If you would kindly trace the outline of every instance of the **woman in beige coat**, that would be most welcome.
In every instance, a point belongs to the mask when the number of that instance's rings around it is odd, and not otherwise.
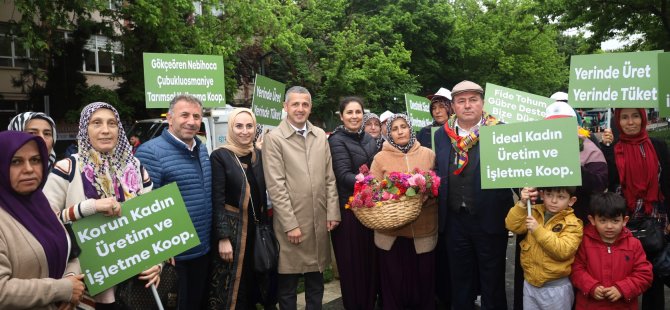
[[[375,244],[378,249],[379,270],[381,277],[381,289],[384,309],[435,309],[434,292],[435,257],[434,252],[437,241],[437,206],[433,198],[425,201],[420,214],[416,220],[398,229],[383,231],[375,231]],[[411,122],[405,114],[395,114],[387,120],[388,143],[384,143],[381,150],[374,158],[370,172],[376,179],[381,180],[393,172],[410,172],[417,168],[426,171],[434,168],[435,155],[432,150],[421,146],[412,130]]]
[[[68,260],[72,244],[64,228],[52,211],[48,202],[41,190],[45,182],[49,157],[44,140],[40,137],[14,131],[0,132],[0,147],[3,151],[0,155],[0,309],[55,309],[60,306],[71,309],[78,304],[85,288],[77,259]]]

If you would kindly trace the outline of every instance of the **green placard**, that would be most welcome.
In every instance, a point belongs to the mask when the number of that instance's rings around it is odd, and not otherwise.
[[[176,95],[189,94],[201,99],[204,107],[225,107],[225,81],[223,61],[223,57],[215,55],[162,54],[156,53],[143,53],[143,59],[145,90],[145,103],[147,108],[169,108],[169,103]]]
[[[430,111],[430,102],[427,98],[410,94],[405,94],[406,110],[407,108],[408,115],[412,123],[412,129],[418,132],[421,128],[426,126],[432,124],[433,120]]]
[[[480,129],[480,147],[481,183],[483,189],[500,188],[511,188],[529,186],[537,187],[552,186],[570,186],[581,185],[581,175],[576,118],[560,118],[549,120],[493,126],[485,126]]]
[[[512,123],[542,120],[545,115],[546,107],[554,102],[552,99],[545,97],[512,89],[489,83],[486,84],[485,101],[486,111],[500,120],[508,124]]]
[[[81,250],[79,258],[86,285],[91,295],[95,295],[165,260],[200,244],[199,240],[176,183],[172,183],[122,203],[122,215],[118,217],[109,217],[98,214],[73,222],[73,230]]]
[[[581,108],[612,107],[617,108],[657,108],[659,104],[658,84],[659,80],[658,59],[658,51],[649,51],[645,52],[613,53],[572,56],[571,59],[569,89],[569,102],[572,107]]]
[[[431,127],[431,148],[435,153],[435,140],[434,142],[435,133],[439,130],[443,128],[442,126],[438,126],[434,127]]]
[[[659,67],[659,96],[660,100],[659,109],[660,116],[666,117],[670,116],[670,53],[659,53],[658,57]]]
[[[281,121],[282,117],[283,104],[284,100],[285,84],[258,74],[256,75],[252,106],[252,110],[256,117],[257,123],[265,125],[278,126]]]

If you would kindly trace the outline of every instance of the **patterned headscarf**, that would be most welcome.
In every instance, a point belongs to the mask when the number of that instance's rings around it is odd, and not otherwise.
[[[402,113],[398,113],[388,118],[386,125],[388,134],[388,138],[387,142],[389,142],[393,146],[402,152],[407,153],[411,149],[414,144],[416,140],[416,134],[412,128],[412,124],[408,116]],[[401,118],[405,120],[409,128],[410,132],[409,142],[405,146],[401,146],[397,144],[393,140],[391,133],[392,124],[397,118]]]
[[[251,153],[252,155],[252,162],[256,162],[256,155],[254,151],[254,145],[253,140],[248,144],[243,144],[239,141],[237,137],[233,132],[235,124],[235,119],[239,114],[243,113],[247,113],[251,116],[252,120],[253,127],[257,128],[256,118],[254,114],[251,109],[245,108],[236,108],[229,114],[228,123],[228,131],[226,139],[226,144],[221,147],[228,149],[239,157],[245,156]]]
[[[140,167],[136,167],[132,149],[127,138],[117,111],[114,107],[107,103],[101,102],[96,102],[88,105],[82,109],[79,125],[79,131],[77,136],[79,149],[80,167],[84,184],[84,191],[87,197],[97,199],[109,197],[116,197],[117,201],[122,202],[133,197],[137,196],[142,187],[142,178]],[[101,108],[108,109],[113,112],[118,124],[118,142],[112,151],[108,153],[101,153],[93,148],[88,132],[88,126],[94,113]]]
[[[40,112],[25,112],[17,115],[11,120],[8,126],[8,130],[20,131],[25,132],[25,128],[29,121],[33,119],[41,119],[47,121],[51,125],[53,137],[53,143],[55,146],[57,135],[56,128],[54,120],[50,117],[44,113]],[[53,166],[53,165],[56,160],[56,156],[53,145],[49,155],[49,167]]]
[[[369,120],[375,119],[380,122],[380,126],[381,125],[380,118],[374,113],[369,112],[364,114],[363,119],[363,126],[361,127],[365,128],[366,125]],[[377,151],[378,149],[379,151],[384,140],[380,130],[379,136],[375,138],[375,137],[372,138],[376,141]]]
[[[255,136],[253,142],[255,143],[261,136],[263,132],[264,127],[263,124],[256,124],[256,129]]]

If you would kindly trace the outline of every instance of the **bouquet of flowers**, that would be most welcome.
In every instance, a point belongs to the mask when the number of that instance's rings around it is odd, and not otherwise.
[[[369,174],[369,170],[366,165],[362,165],[357,176],[353,194],[344,208],[352,210],[364,226],[374,229],[393,229],[409,223],[418,217],[423,201],[423,197],[431,198],[437,197],[440,179],[433,171],[423,171],[417,168],[411,173],[393,172],[380,181]]]

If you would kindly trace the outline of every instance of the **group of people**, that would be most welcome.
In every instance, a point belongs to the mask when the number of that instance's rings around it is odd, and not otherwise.
[[[320,309],[324,295],[323,272],[331,263],[331,243],[338,268],[343,304],[346,309],[434,309],[439,306],[456,309],[474,309],[477,296],[481,296],[481,309],[506,309],[505,272],[508,229],[517,235],[517,277],[514,302],[527,309],[570,309],[575,299],[577,310],[590,307],[636,309],[638,295],[643,294],[642,309],[664,309],[663,280],[652,273],[651,262],[657,253],[648,253],[624,226],[629,219],[652,218],[662,232],[668,232],[668,150],[664,142],[647,137],[645,109],[615,109],[614,118],[615,131],[605,130],[600,142],[579,135],[583,187],[523,188],[515,205],[513,189],[481,189],[479,131],[482,126],[495,126],[502,123],[484,110],[484,89],[474,82],[462,81],[449,90],[442,88],[429,97],[433,123],[415,134],[411,121],[405,113],[366,113],[363,98],[346,96],[338,105],[341,124],[329,135],[308,120],[312,106],[311,93],[300,85],[289,88],[283,107],[288,116],[274,129],[264,135],[261,149],[255,116],[251,109],[237,108],[229,116],[226,144],[209,154],[196,135],[203,117],[202,103],[194,96],[180,95],[171,100],[167,117],[169,126],[161,135],[138,146],[129,143],[116,110],[109,104],[98,102],[85,106],[80,117],[77,153],[56,163],[53,150],[56,134],[55,124],[45,113],[23,113],[12,120],[8,131],[1,133],[0,180],[0,308],[74,308],[85,294],[74,241],[69,238],[65,225],[100,212],[114,218],[122,213],[121,202],[176,181],[201,244],[175,257],[180,309],[256,309],[258,304],[267,309],[296,309],[298,280],[303,277],[307,309]],[[360,166],[370,166],[370,174],[379,180],[393,172],[433,169],[441,179],[438,199],[426,199],[416,220],[392,231],[367,229],[345,205],[353,192]],[[259,273],[254,266],[257,225],[272,225],[280,249],[277,269]],[[114,288],[94,296],[98,309],[118,309]],[[566,102],[558,101],[547,108],[547,118],[577,116]],[[147,286],[159,284],[163,262],[137,275]],[[528,214],[527,201],[534,202]]]

